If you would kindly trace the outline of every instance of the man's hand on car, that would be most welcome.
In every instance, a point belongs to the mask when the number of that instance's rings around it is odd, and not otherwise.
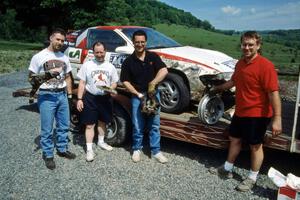
[[[214,96],[218,93],[221,92],[215,87],[217,86],[211,86],[213,87],[209,88],[208,94],[210,95],[208,96]]]

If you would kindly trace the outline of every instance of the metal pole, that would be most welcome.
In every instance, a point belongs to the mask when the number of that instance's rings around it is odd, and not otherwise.
[[[298,82],[297,91],[297,95],[295,105],[295,110],[293,126],[291,139],[290,148],[290,152],[295,152],[296,148],[296,133],[298,117],[298,112],[300,105],[299,99],[300,97],[300,65],[299,68]]]

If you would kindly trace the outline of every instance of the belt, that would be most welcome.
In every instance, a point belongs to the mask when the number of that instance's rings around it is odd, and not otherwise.
[[[105,94],[101,95],[99,94],[100,95],[95,95],[91,93],[86,90],[86,94],[87,94],[94,97],[108,97],[109,96],[110,98],[110,94]]]
[[[54,92],[62,92],[66,91],[66,88],[52,88],[46,89],[40,88],[39,91],[43,91]]]

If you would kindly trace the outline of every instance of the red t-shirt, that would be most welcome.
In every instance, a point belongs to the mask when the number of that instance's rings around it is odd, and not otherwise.
[[[272,117],[273,113],[272,107],[267,93],[279,90],[278,79],[274,66],[269,60],[259,55],[257,55],[251,62],[247,64],[244,59],[240,59],[236,65],[235,71],[232,77],[233,82],[236,87],[236,97],[235,101],[236,105],[235,115],[242,117]]]

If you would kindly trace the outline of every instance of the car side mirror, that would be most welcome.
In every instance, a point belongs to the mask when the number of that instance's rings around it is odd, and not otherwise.
[[[134,50],[134,48],[130,46],[120,46],[116,48],[115,51],[117,53],[128,54],[132,54]]]

